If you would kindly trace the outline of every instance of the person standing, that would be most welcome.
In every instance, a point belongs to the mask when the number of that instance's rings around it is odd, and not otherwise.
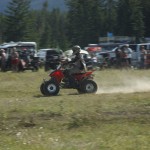
[[[15,46],[12,50],[11,57],[11,61],[12,71],[14,72],[18,71],[19,59],[19,53],[17,52]]]
[[[121,53],[122,55],[121,50],[119,46],[115,51],[116,59],[116,68],[121,68],[122,66],[121,67],[122,63],[121,65],[122,61],[122,59],[121,55],[122,57]]]
[[[92,64],[94,68],[96,68],[98,63],[98,60],[95,54],[90,55],[92,56]]]
[[[132,56],[132,52],[133,52],[131,48],[129,48],[129,44],[125,44],[124,46],[124,50],[126,54],[127,63],[128,67],[131,67],[132,63],[131,65]]]
[[[1,49],[1,71],[6,71],[6,54],[4,49]]]
[[[142,45],[140,48],[140,53],[141,51],[140,55],[141,59],[140,64],[140,68],[143,68],[141,69],[145,68],[145,63],[147,51],[146,51],[144,46]]]
[[[126,68],[127,69],[129,65],[128,66],[128,61],[127,56],[126,47],[124,45],[120,47],[120,52],[121,64],[121,68]]]

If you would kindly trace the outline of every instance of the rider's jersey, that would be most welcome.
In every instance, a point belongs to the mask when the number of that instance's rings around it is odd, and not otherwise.
[[[73,59],[72,57],[72,60],[68,63],[74,63],[74,65],[78,67],[81,71],[86,71],[87,69],[86,68],[86,64],[81,54],[79,53],[77,53]]]

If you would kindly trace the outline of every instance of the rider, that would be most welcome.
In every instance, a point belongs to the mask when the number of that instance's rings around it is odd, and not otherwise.
[[[72,64],[73,64],[72,67],[69,72],[70,72],[70,74],[80,73],[83,72],[83,73],[86,72],[87,68],[86,70],[86,65],[84,60],[82,54],[80,53],[81,49],[79,45],[75,45],[75,47],[74,45],[72,49],[73,53],[73,58],[71,59],[72,60],[67,63]]]
[[[71,64],[71,68],[67,70],[67,75],[70,83],[74,85],[75,79],[74,81],[73,74],[80,73],[85,73],[87,69],[86,66],[86,64],[80,52],[81,50],[80,46],[79,45],[75,45],[75,47],[74,45],[72,49],[73,53],[73,58],[71,59],[72,60],[67,63],[70,64]]]

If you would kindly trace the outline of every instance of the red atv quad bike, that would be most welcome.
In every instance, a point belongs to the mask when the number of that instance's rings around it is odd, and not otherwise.
[[[73,76],[74,84],[72,85],[69,81],[67,76],[66,75],[66,70],[68,70],[63,68],[65,68],[64,65],[61,64],[57,67],[58,68],[49,74],[50,78],[49,80],[43,80],[43,82],[40,87],[40,89],[41,93],[45,96],[50,96],[59,94],[60,88],[65,88],[69,89],[74,88],[72,89],[77,89],[77,90],[80,94],[87,93],[96,93],[98,88],[97,84],[93,80],[93,71],[89,71],[85,73],[80,73],[71,75]]]

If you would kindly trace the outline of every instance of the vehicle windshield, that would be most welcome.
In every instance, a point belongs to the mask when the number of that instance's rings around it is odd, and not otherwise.
[[[58,54],[56,55],[62,54],[61,51],[52,50],[48,50],[47,53],[47,55],[49,55]]]
[[[17,51],[25,51],[34,52],[35,51],[35,47],[33,46],[17,46],[16,49],[17,47]]]
[[[102,51],[111,51],[112,50],[120,44],[115,43],[117,44],[99,44],[100,47],[101,45]]]
[[[134,51],[136,51],[136,46],[138,45],[129,45],[130,48]]]

